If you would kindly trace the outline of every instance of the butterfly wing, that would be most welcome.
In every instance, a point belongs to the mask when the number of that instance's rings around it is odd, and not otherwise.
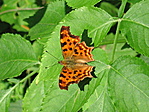
[[[60,40],[62,52],[64,59],[70,59],[71,56],[73,52],[74,48],[79,41],[80,43],[80,39],[79,36],[75,36],[70,33],[70,31],[69,26],[62,26],[60,33]]]
[[[82,65],[77,65],[73,67],[68,67],[64,66],[61,72],[59,79],[59,85],[60,89],[64,89],[68,90],[68,86],[71,84],[75,83],[79,83],[79,81],[80,81],[87,77],[91,78],[93,77],[90,72],[92,71],[93,67],[86,64],[80,64]]]
[[[93,77],[90,72],[92,71],[93,67],[86,64],[87,62],[94,61],[94,58],[93,60],[91,52],[93,48],[94,47],[90,47],[86,46],[85,42],[78,43],[80,42],[80,40],[79,36],[75,36],[70,33],[69,26],[62,26],[60,34],[60,41],[62,50],[63,58],[64,56],[64,61],[60,61],[59,63],[63,65],[64,65],[60,74],[59,81],[59,85],[60,89],[64,89],[68,90],[68,87],[70,84],[77,83],[81,80],[82,80],[87,77],[93,78],[91,77]]]
[[[82,43],[78,43],[74,48],[74,49],[71,59],[74,59],[76,61],[74,62],[81,63],[86,63],[92,61],[94,61],[93,56],[91,53],[91,52],[94,47],[90,47],[86,46],[85,42],[80,42]]]

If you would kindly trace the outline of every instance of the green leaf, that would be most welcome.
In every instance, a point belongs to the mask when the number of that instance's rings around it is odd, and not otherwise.
[[[33,112],[39,112],[41,109],[42,104],[44,97],[45,93],[44,92],[45,87],[44,89],[44,82],[39,82],[37,85],[35,82],[35,80],[34,80],[30,87],[29,88],[29,89],[26,93],[24,98],[23,103],[24,112],[28,112],[26,111]]]
[[[95,80],[90,82],[89,86],[85,86],[84,91],[80,91],[76,85],[76,84],[70,86],[68,92],[64,90],[60,90],[58,86],[58,80],[60,72],[62,68],[62,66],[58,64],[58,61],[62,60],[62,54],[60,45],[59,34],[59,29],[60,29],[62,25],[74,25],[75,26],[71,27],[72,34],[74,34],[73,31],[74,28],[77,29],[76,33],[80,33],[83,31],[84,27],[82,22],[85,20],[89,21],[88,19],[81,16],[85,11],[88,15],[93,13],[94,12],[98,13],[98,11],[102,11],[101,9],[93,8],[88,8],[84,7],[84,8],[77,10],[74,11],[66,16],[67,17],[62,20],[66,22],[62,22],[57,26],[53,32],[50,37],[51,37],[46,45],[45,50],[43,51],[48,51],[43,56],[40,68],[40,72],[38,77],[37,77],[36,81],[33,82],[29,90],[24,99],[24,111],[36,111],[40,110],[45,111],[63,111],[66,107],[66,110],[71,111],[78,111],[87,101],[94,92],[94,91],[98,85],[99,85],[103,75],[99,76],[100,77],[96,80],[97,79],[93,79],[91,80]],[[101,51],[97,50],[95,50],[94,52],[93,50],[94,59],[98,61],[90,64],[94,66],[96,66],[95,74],[100,75],[101,72],[104,71],[109,68],[107,64],[108,63],[106,54]],[[88,30],[88,22],[84,22],[85,26]],[[32,98],[32,105],[35,105],[31,107],[31,103],[29,102]],[[80,19],[75,19],[75,17],[80,17]],[[93,18],[92,21],[96,21]],[[101,58],[100,61],[99,60],[98,62],[99,58]],[[83,11],[83,13],[79,12]],[[101,54],[100,56],[97,54]],[[71,102],[74,101],[75,99],[75,102]],[[75,15],[78,14],[78,16]],[[38,99],[35,98],[40,98]],[[49,107],[54,107],[52,108]]]
[[[47,9],[41,21],[36,25],[29,31],[29,35],[30,35],[32,40],[37,39],[38,37],[38,39],[42,38],[46,38],[48,39],[50,34],[58,23],[62,20],[65,14],[64,8],[65,10],[64,1],[57,1],[55,2],[54,2],[48,5]]]
[[[100,7],[100,8],[104,10],[112,16],[115,16],[115,18],[118,14],[118,9],[113,5],[107,2],[101,2]]]
[[[1,112],[7,112],[8,110],[8,108],[10,103],[10,99],[11,89],[7,89],[9,90],[0,90],[0,106]]]
[[[149,30],[149,12],[148,14],[149,10],[149,1],[144,1],[139,3],[138,3],[133,6],[124,16],[121,23],[121,30],[123,34],[127,37],[127,40],[131,47],[135,49],[138,52],[147,56],[149,56],[149,32],[148,34]]]
[[[14,26],[13,27],[13,28],[18,30],[19,31],[26,31],[30,28],[27,27],[28,23],[24,21],[24,19],[29,17],[33,15],[37,10],[41,8],[37,8],[36,3],[35,5],[35,0],[26,1],[14,0],[5,0],[0,12],[1,20],[9,23]]]
[[[108,76],[108,70],[100,72],[100,75],[98,76],[102,76],[102,78],[98,77],[96,77],[102,79],[99,86],[96,89],[94,93],[94,94],[91,95],[87,103],[83,106],[83,110],[86,112],[107,112],[105,111],[110,112],[115,112],[115,109],[113,104],[112,103],[110,98],[108,94],[108,88],[107,90],[108,84],[107,86]],[[109,67],[110,69],[110,66]]]
[[[148,64],[149,64],[149,57],[141,55],[141,57],[140,58]]]
[[[118,59],[112,64],[110,71],[105,74],[104,75],[103,79],[100,83],[96,90],[89,100],[84,107],[84,110],[88,112],[92,112],[96,111],[101,112],[113,112],[117,111],[124,112],[130,111],[141,112],[148,112],[149,100],[149,94],[148,89],[149,83],[149,74],[148,70],[147,70],[149,66],[146,64],[141,60],[137,58],[131,58],[130,56],[126,56]]]
[[[102,0],[83,0],[85,1],[81,0],[66,0],[67,4],[71,7],[74,8],[78,8],[84,6],[92,6],[101,1]]]
[[[4,79],[10,77],[8,78],[20,75],[21,72],[30,66],[38,62],[37,61],[34,51],[33,53],[33,49],[30,43],[21,37],[22,36],[10,34],[6,34],[1,36],[3,37],[0,40],[0,75],[0,79]]]
[[[127,48],[123,49],[121,48],[125,45],[122,43],[118,43],[116,49],[115,56],[114,56],[116,60],[119,56],[120,57],[126,55],[135,56],[138,54],[133,50],[131,48]],[[112,54],[113,45],[109,45],[111,44],[105,46],[105,50],[107,53],[109,57],[109,60],[111,58]]]
[[[148,71],[149,66],[140,59],[136,58],[131,58],[130,56],[126,56],[118,59],[113,63],[111,68],[109,72],[109,79],[108,83],[109,87],[109,94],[111,98],[114,101],[112,101],[116,107],[117,111],[124,112],[132,111],[139,112],[148,112],[149,108],[149,93],[148,89],[149,85],[149,69]]]
[[[22,101],[20,100],[15,102],[10,103],[9,112],[22,112]]]
[[[95,69],[95,75],[96,73],[98,78],[94,78],[90,81],[89,85],[84,86],[84,91],[80,91],[80,90],[77,86],[77,84],[70,85],[69,89],[68,91],[59,89],[58,82],[59,75],[62,68],[62,66],[57,62],[62,59],[62,55],[58,36],[59,36],[58,30],[59,32],[59,27],[56,27],[55,31],[53,32],[51,36],[53,38],[50,38],[45,49],[45,51],[49,51],[44,54],[42,59],[40,72],[38,78],[36,79],[36,83],[34,82],[30,88],[24,100],[24,111],[34,111],[41,110],[46,112],[47,111],[61,111],[59,112],[68,111],[73,111],[71,112],[79,111],[81,108],[87,101],[94,92],[96,88],[100,83],[102,79],[103,74],[102,73],[100,77],[100,73],[106,71],[104,70],[109,69],[106,63],[108,63],[106,53],[102,50],[96,49],[93,51],[94,59],[98,61],[96,62],[88,63],[93,66],[93,65],[97,66]],[[102,56],[98,56],[99,52]],[[31,99],[32,103],[30,104],[29,102]],[[98,59],[101,58],[100,60]],[[30,105],[35,105],[33,106]]]
[[[118,17],[122,17],[123,13],[124,15],[124,10],[126,6],[127,0],[122,0],[122,2],[118,12]]]
[[[113,44],[113,43],[115,36],[113,33],[109,33],[111,34],[106,35],[105,40],[104,38],[100,44],[101,45],[107,45]],[[126,43],[126,41],[125,37],[120,34],[118,34],[118,38],[117,43]],[[113,46],[114,45],[112,45],[112,46]]]
[[[141,1],[143,0],[128,0],[129,3],[134,4]]]
[[[37,60],[40,60],[43,52],[43,48],[44,46],[38,42],[36,41],[34,41],[33,46],[33,48],[37,58],[39,59]]]
[[[111,27],[114,22],[115,22],[111,16],[103,10],[99,8],[89,7],[82,7],[78,9],[74,11],[73,11],[65,16],[65,17],[60,24],[61,26],[63,25],[67,26],[71,26],[71,30],[72,34],[80,36],[85,28],[86,29],[88,30],[88,34],[91,39],[92,37],[92,43],[94,43],[94,45],[96,48],[107,34]]]

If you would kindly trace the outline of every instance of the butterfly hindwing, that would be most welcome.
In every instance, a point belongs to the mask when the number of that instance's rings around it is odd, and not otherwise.
[[[65,66],[62,68],[61,74],[60,72],[59,82],[59,86],[61,89],[65,89],[68,90],[68,86],[71,84],[76,83],[78,83],[78,81],[76,77],[75,77],[73,73],[74,71],[72,69]]]
[[[65,89],[68,90],[68,86],[71,84],[76,83],[78,83],[82,80],[87,77],[91,78],[93,77],[90,72],[92,71],[93,67],[86,64],[81,65],[83,64],[79,65],[76,65],[72,67],[74,68],[64,66],[62,69],[61,74],[60,72],[59,82],[59,86],[61,89]]]

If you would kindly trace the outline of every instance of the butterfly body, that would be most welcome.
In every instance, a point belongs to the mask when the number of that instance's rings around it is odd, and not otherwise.
[[[57,62],[61,64],[61,65],[68,66],[77,65],[78,64],[82,66],[83,65],[85,65],[83,64],[87,62],[86,61],[79,59],[81,60],[77,59],[79,60],[67,59],[65,60]]]
[[[92,71],[93,67],[93,66],[88,65],[85,63],[95,60],[92,57],[91,50],[92,52],[93,47],[87,47],[85,43],[85,42],[78,43],[80,42],[80,38],[77,36],[72,35],[69,30],[69,27],[67,26],[62,26],[60,34],[61,34],[61,36],[60,40],[61,44],[62,52],[64,59],[63,61],[59,61],[60,64],[64,66],[60,74],[59,82],[59,86],[61,89],[65,89],[68,90],[68,87],[70,84],[77,83],[81,80],[82,80],[87,77],[91,78],[93,77],[90,72]]]

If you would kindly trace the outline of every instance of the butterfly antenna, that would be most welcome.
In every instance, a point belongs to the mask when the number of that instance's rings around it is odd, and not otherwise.
[[[57,60],[60,61],[60,59],[56,57],[47,51],[44,52],[46,52]]]
[[[46,52],[54,58],[59,61],[60,61],[60,59],[56,57],[47,51],[44,52]],[[49,66],[45,67],[45,69],[47,69],[58,64],[59,63],[55,63]]]

